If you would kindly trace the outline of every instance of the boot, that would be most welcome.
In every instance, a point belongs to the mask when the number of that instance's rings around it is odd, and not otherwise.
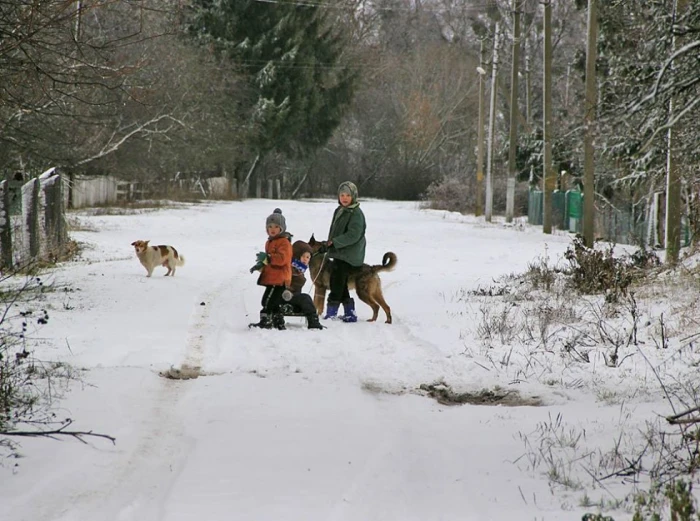
[[[318,315],[315,313],[312,315],[308,315],[307,317],[308,329],[325,329],[325,326],[321,325],[319,319]]]
[[[273,327],[272,322],[270,318],[267,313],[261,312],[260,315],[260,321],[257,323],[253,323],[249,324],[249,327],[257,327],[263,329],[270,329]]]
[[[336,319],[338,314],[339,306],[341,304],[334,302],[328,302],[326,309],[326,315],[322,318],[327,319]]]
[[[273,327],[279,330],[286,330],[284,315],[281,313],[276,313],[272,315],[272,327]]]
[[[350,298],[343,302],[344,311],[344,315],[342,317],[343,322],[352,323],[357,322],[358,318],[355,312],[355,306],[354,299]]]

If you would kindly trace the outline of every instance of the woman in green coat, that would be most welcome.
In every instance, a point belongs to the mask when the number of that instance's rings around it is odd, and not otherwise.
[[[350,296],[348,286],[348,277],[351,270],[362,266],[364,262],[366,245],[365,233],[366,229],[365,217],[358,202],[358,191],[356,185],[351,182],[347,181],[340,184],[338,191],[338,199],[339,205],[334,213],[328,236],[328,257],[331,261],[330,290],[325,319],[333,319],[338,318],[339,305],[343,304],[344,314],[341,318],[345,322],[357,322],[354,300]]]

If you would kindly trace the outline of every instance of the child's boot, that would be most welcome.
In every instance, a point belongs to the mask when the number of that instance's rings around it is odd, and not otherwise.
[[[260,315],[260,321],[257,323],[253,323],[248,326],[251,327],[256,327],[264,329],[270,329],[273,327],[272,322],[270,318],[267,313],[261,312]]]
[[[307,317],[308,329],[323,329],[325,328],[322,324],[321,326],[318,315],[315,313],[312,315],[308,315]]]
[[[337,317],[338,312],[340,304],[336,302],[331,302],[329,301],[326,308],[326,315],[322,318],[327,319],[336,319]]]
[[[272,327],[273,327],[279,330],[286,330],[285,320],[284,319],[284,315],[281,313],[275,313],[272,317]]]
[[[343,302],[344,311],[344,315],[342,317],[343,322],[353,323],[358,321],[357,316],[355,312],[355,306],[354,299],[350,298]]]

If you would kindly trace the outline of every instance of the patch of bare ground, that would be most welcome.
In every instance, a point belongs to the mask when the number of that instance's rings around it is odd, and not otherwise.
[[[511,407],[528,406],[541,406],[545,404],[539,397],[535,396],[526,397],[522,396],[516,391],[503,389],[497,387],[493,389],[482,389],[475,392],[456,392],[448,385],[442,382],[420,385],[419,389],[436,400],[440,404],[449,406],[469,404],[474,405],[499,405]]]

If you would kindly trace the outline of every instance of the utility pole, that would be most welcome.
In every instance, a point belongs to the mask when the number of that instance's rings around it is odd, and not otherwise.
[[[480,43],[480,65],[477,69],[479,76],[479,87],[478,134],[477,162],[476,181],[475,208],[475,216],[481,216],[483,213],[483,195],[484,173],[483,167],[484,159],[484,135],[485,113],[485,78],[486,72],[484,68],[484,40],[482,39]]]
[[[530,54],[531,52],[529,35],[526,35],[525,44],[525,120],[528,130],[530,129],[531,117],[531,78],[530,74],[531,70],[531,58]]]
[[[485,210],[485,221],[491,222],[492,218],[493,202],[493,161],[495,144],[494,141],[495,137],[496,101],[496,97],[498,85],[497,77],[498,69],[499,22],[496,22],[494,32],[494,42],[492,62],[492,74],[490,104],[489,125],[487,147],[487,162],[486,185]]]
[[[595,217],[595,168],[594,145],[596,126],[597,87],[596,82],[597,36],[597,0],[588,0],[588,19],[585,88],[584,141],[584,193],[583,216],[583,232],[584,244],[591,249],[594,243]]]
[[[519,0],[513,0],[513,30],[512,53],[511,82],[509,145],[509,162],[506,199],[506,214],[505,219],[507,223],[513,222],[516,175],[516,156],[518,129],[518,79],[520,56],[520,11]]]
[[[547,0],[544,5],[544,40],[543,63],[543,166],[542,178],[543,202],[543,233],[552,234],[552,213],[551,194],[554,188],[556,180],[552,168],[552,141],[551,137],[552,115],[552,11],[551,0]]]
[[[666,190],[666,212],[665,235],[666,262],[673,265],[677,264],[679,259],[681,238],[681,184],[675,156],[675,133],[672,125],[667,130],[667,167]],[[672,26],[675,26],[679,10],[684,8],[686,0],[674,0]],[[673,97],[669,100],[668,115],[669,121],[673,119],[674,113],[674,101]],[[675,52],[677,44],[674,27],[672,28],[671,53]],[[675,67],[672,62],[671,71]]]

